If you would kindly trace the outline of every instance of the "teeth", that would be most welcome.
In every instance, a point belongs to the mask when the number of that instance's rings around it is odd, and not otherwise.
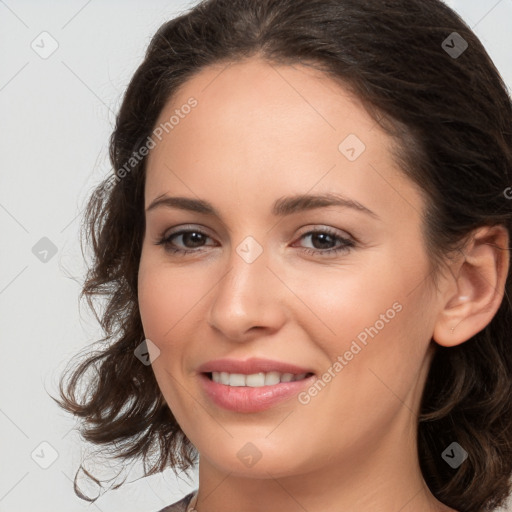
[[[236,387],[244,386],[253,387],[259,387],[277,384],[281,382],[290,382],[304,379],[306,377],[306,373],[299,374],[295,375],[290,373],[282,373],[274,371],[269,372],[261,372],[249,375],[224,372],[212,372],[212,380],[215,382]]]

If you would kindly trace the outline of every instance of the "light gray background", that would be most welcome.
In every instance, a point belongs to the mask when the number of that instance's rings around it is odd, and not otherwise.
[[[107,143],[122,94],[142,57],[150,38],[162,23],[195,2],[151,0],[151,2],[82,0],[70,0],[66,2],[0,0],[0,119],[2,130],[0,141],[0,223],[2,236],[0,270],[1,351],[0,366],[0,512],[69,512],[87,510],[107,512],[153,512],[178,499],[196,487],[197,474],[190,483],[186,478],[176,479],[171,470],[156,476],[135,480],[141,474],[140,467],[134,467],[127,479],[136,481],[103,495],[93,506],[75,496],[71,482],[78,464],[85,452],[78,436],[72,429],[75,422],[59,409],[46,392],[56,395],[58,378],[70,357],[101,335],[98,326],[86,307],[79,309],[78,298],[84,267],[78,241],[79,220],[85,200],[95,184],[108,172]],[[512,0],[448,0],[448,4],[456,9],[481,38],[509,87],[512,91]],[[42,237],[50,238],[58,252],[46,262],[40,261],[31,250]],[[34,39],[40,53],[51,49],[52,39],[58,43],[58,49],[45,60],[30,47]],[[46,470],[37,465],[51,462],[52,450],[41,442],[49,443],[59,456]],[[52,36],[39,36],[44,30]]]

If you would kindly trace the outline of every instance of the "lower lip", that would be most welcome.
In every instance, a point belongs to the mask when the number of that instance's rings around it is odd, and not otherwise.
[[[268,409],[277,404],[295,396],[304,388],[310,385],[314,379],[314,374],[302,380],[259,387],[237,386],[230,386],[215,382],[209,378],[206,374],[199,374],[199,376],[203,389],[208,397],[217,405],[225,409],[237,412],[245,413],[258,412]]]

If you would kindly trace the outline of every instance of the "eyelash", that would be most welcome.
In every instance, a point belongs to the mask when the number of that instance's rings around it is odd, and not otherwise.
[[[312,230],[305,233],[299,238],[301,239],[307,236],[318,234],[327,234],[335,240],[340,241],[342,245],[338,247],[324,250],[307,248],[302,248],[302,251],[310,255],[318,255],[325,256],[337,254],[344,252],[349,252],[356,245],[354,241],[350,239],[342,237],[332,230],[325,228],[322,229]],[[182,255],[201,252],[201,248],[197,249],[180,249],[172,246],[171,240],[178,236],[191,233],[196,233],[208,238],[210,238],[207,234],[198,229],[185,229],[161,238],[156,244],[164,246],[165,250],[173,254]]]

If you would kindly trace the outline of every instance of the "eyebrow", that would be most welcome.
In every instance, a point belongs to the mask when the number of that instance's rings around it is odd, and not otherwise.
[[[332,206],[339,206],[356,210],[378,219],[380,217],[365,206],[356,201],[335,193],[327,193],[314,195],[302,194],[285,197],[276,200],[272,209],[272,215],[282,217],[303,211]],[[204,200],[185,197],[172,197],[164,194],[154,199],[146,210],[148,212],[160,207],[175,208],[213,216],[221,217],[220,213],[214,208],[212,204]]]

